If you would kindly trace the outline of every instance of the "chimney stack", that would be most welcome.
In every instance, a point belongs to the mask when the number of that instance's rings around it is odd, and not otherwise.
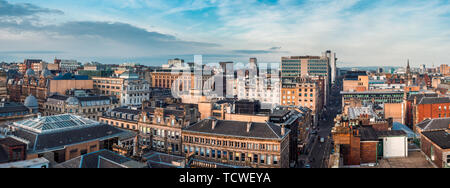
[[[281,126],[281,135],[284,136],[285,134],[285,126],[283,123]]]
[[[247,133],[250,132],[251,127],[252,123],[252,122],[249,121],[247,124],[247,128],[246,129]]]

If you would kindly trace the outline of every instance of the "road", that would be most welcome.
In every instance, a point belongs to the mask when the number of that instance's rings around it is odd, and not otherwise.
[[[341,107],[340,87],[340,83],[338,83],[336,88],[332,89],[330,98],[330,102],[327,106],[327,109],[324,111],[322,116],[316,129],[318,135],[311,135],[310,140],[306,147],[308,152],[299,158],[304,160],[300,163],[300,167],[304,167],[308,164],[312,168],[327,168],[328,160],[329,156],[331,152],[332,148],[331,130],[334,125],[334,119]],[[319,139],[320,137],[325,138],[325,142],[321,143]]]

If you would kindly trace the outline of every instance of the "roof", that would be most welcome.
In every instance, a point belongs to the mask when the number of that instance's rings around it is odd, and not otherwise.
[[[438,97],[438,94],[436,93],[422,93],[418,94],[411,94],[408,98],[407,100],[410,101],[414,101],[414,100],[416,96],[418,101],[419,101],[424,97]]]
[[[392,137],[407,136],[407,133],[405,131],[401,130],[392,130],[388,131],[377,131],[376,133],[379,138],[382,137]]]
[[[358,119],[358,117],[364,114],[366,114],[370,116],[371,117],[376,117],[377,115],[371,107],[350,107],[352,108],[348,108],[348,115],[350,119]]]
[[[141,168],[146,166],[146,165],[130,159],[124,156],[118,154],[112,151],[107,150],[103,149],[105,150],[101,150],[83,155],[65,162],[57,165],[56,164],[55,168],[130,168],[128,167],[137,168]]]
[[[450,149],[450,134],[447,132],[443,130],[439,130],[441,131],[428,131],[422,132],[422,134],[436,144],[443,149]]]
[[[141,112],[141,110],[139,109],[136,110],[128,108],[129,107],[118,107],[120,108],[116,108],[111,111],[114,112],[118,112],[122,113],[129,114],[139,115]]]
[[[424,97],[417,103],[420,104],[435,104],[446,103],[450,103],[450,98],[448,97]]]
[[[416,125],[418,127],[424,131],[437,130],[441,130],[449,128],[450,122],[450,118],[440,118],[438,119],[427,119],[421,122]]]
[[[358,129],[360,133],[361,138],[359,139],[362,141],[378,141],[378,137],[376,132],[375,131],[372,127],[359,127],[359,129]]]
[[[24,143],[18,140],[11,137],[8,137],[0,139],[0,145],[9,146],[14,146],[23,145],[27,143]]]
[[[60,115],[50,116],[45,116],[36,118],[19,121],[14,123],[15,126],[27,129],[37,133],[49,132],[54,131],[61,130],[86,126],[98,125],[100,123],[95,121],[85,118],[71,114],[64,114]]]
[[[4,106],[2,107],[0,107],[0,113],[9,113],[20,112],[29,111],[29,109],[25,106],[22,104],[11,102],[3,102]]]
[[[53,80],[89,80],[89,76],[85,75],[74,75],[70,73],[66,73],[61,75],[59,75],[53,78]]]
[[[269,122],[265,123],[251,123],[251,127],[248,133],[247,130],[247,122],[239,121],[220,120],[212,119],[206,119],[187,127],[183,129],[183,131],[194,132],[198,132],[206,134],[210,134],[240,137],[266,139],[281,139],[291,131],[288,128],[285,135],[281,135],[281,127]],[[212,127],[213,121],[217,122],[214,130]]]
[[[38,165],[49,164],[50,162],[46,159],[42,157],[40,158],[38,158],[27,160],[15,162],[3,164],[0,164],[0,168],[27,168]]]

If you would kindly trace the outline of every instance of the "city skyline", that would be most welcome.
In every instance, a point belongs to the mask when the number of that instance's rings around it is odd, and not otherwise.
[[[422,64],[429,66],[448,63],[450,56],[446,52],[450,50],[449,35],[450,7],[447,1],[370,1],[362,0],[328,1],[255,0],[242,2],[236,1],[200,1],[196,0],[186,1],[135,0],[121,1],[44,1],[0,0],[0,61],[19,61],[26,58],[41,58],[48,61],[56,57],[63,59],[75,59],[82,62],[91,61],[98,61],[102,63],[113,63],[134,62],[147,65],[160,65],[173,58],[193,59],[193,55],[203,55],[206,63],[222,61],[248,62],[248,57],[257,57],[261,62],[279,63],[282,56],[309,55],[319,55],[326,50],[335,51],[338,55],[338,66],[385,66],[392,65],[403,66],[408,58],[412,66],[416,67]]]

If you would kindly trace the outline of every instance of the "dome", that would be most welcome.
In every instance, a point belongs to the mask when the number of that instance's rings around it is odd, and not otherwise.
[[[72,105],[78,105],[79,103],[78,99],[74,97],[69,97],[66,101],[67,104]]]
[[[46,67],[42,72],[42,74],[41,75],[46,78],[49,77],[53,76],[53,75]]]
[[[25,75],[30,76],[34,76],[35,74],[34,70],[30,69],[27,70]]]
[[[27,107],[33,108],[34,107],[38,107],[38,102],[36,98],[32,95],[30,95],[27,97],[26,98],[24,102],[24,105]]]

